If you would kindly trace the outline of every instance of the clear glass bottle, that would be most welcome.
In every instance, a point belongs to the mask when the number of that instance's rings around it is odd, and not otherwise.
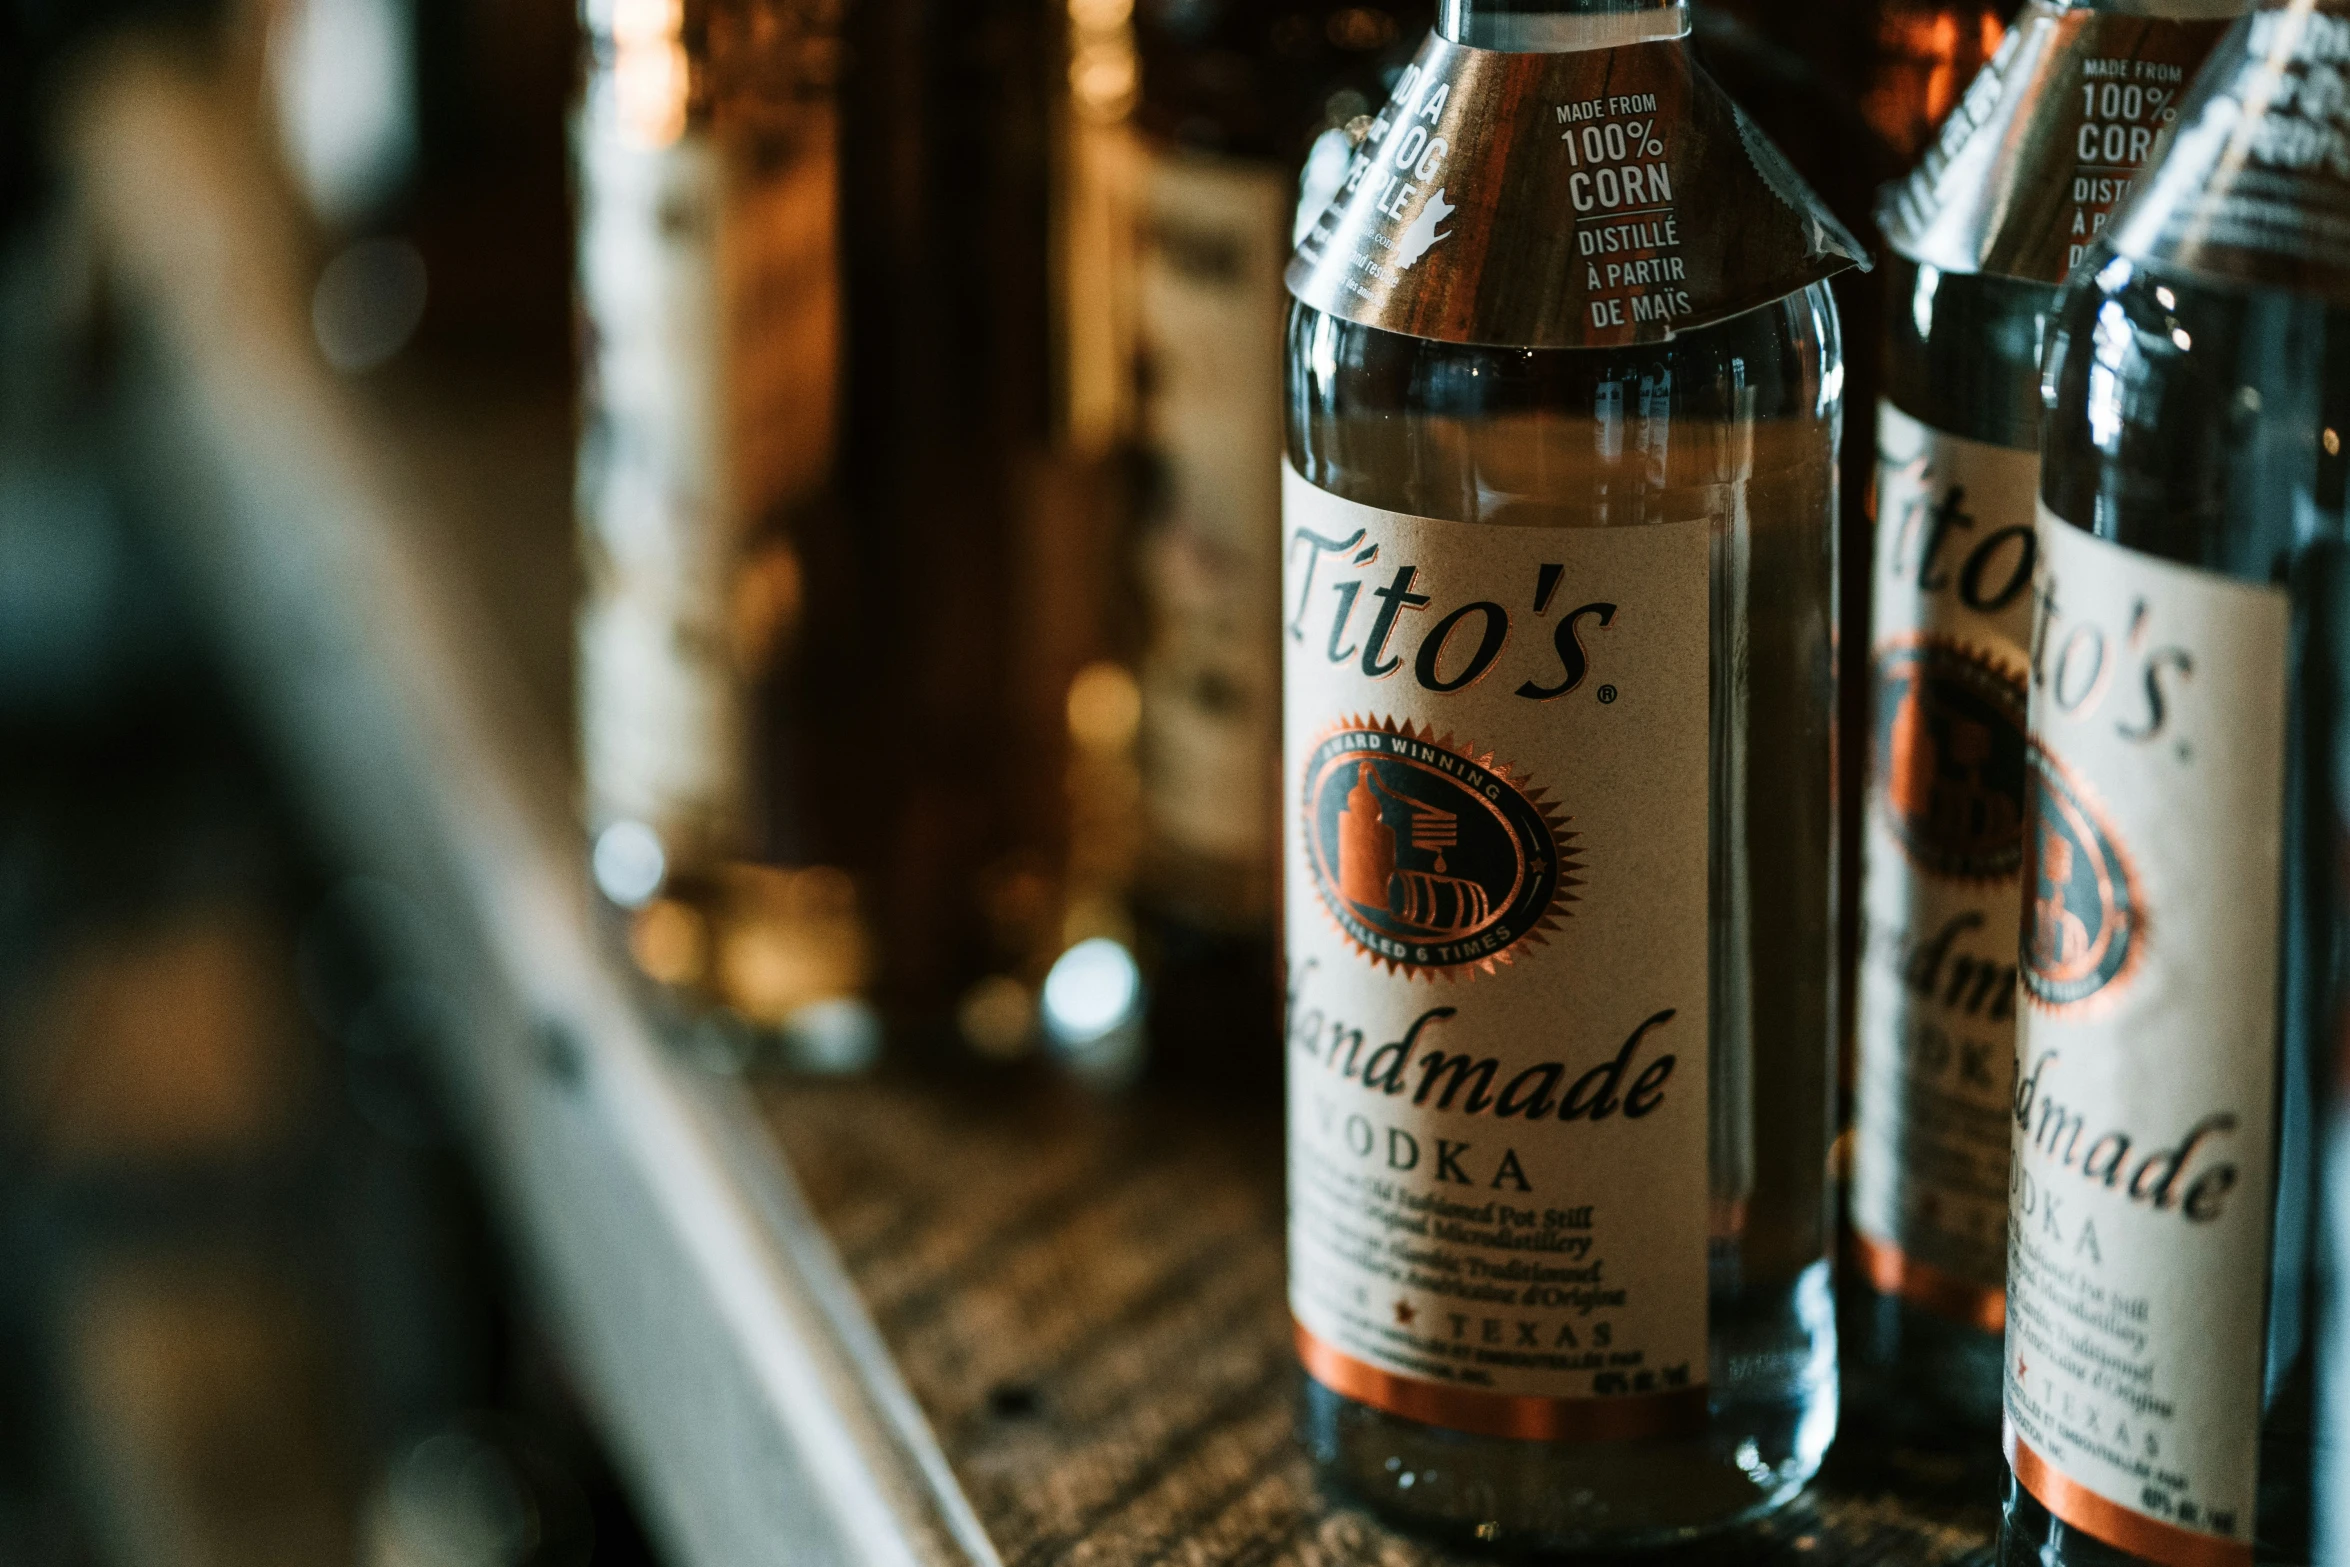
[[[1697,45],[1709,69],[1766,131],[1833,211],[1856,233],[1868,232],[1884,189],[1905,177],[2000,42],[2019,0],[1818,0],[1796,7],[1770,0],[1700,0],[1693,6]],[[1876,450],[1857,425],[1842,448],[1840,734],[1857,738],[1868,731],[1869,584]],[[1883,396],[1885,321],[1890,310],[1908,305],[1888,267],[1840,273],[1832,282],[1847,342],[1865,347],[1846,358],[1846,406],[1873,412]],[[1859,825],[1866,746],[1852,742],[1840,748],[1837,785],[1842,814],[1840,898],[1848,909],[1861,909]],[[1863,920],[1847,921],[1838,1006],[1848,1031],[1856,1014],[1856,948]],[[1852,1066],[1849,1035],[1843,1072],[1849,1095]]]
[[[1879,412],[1872,594],[1852,1171],[1854,1362],[1889,1374],[1891,1395],[1989,1430],[1999,1419],[2009,1112],[2013,1093],[2014,969],[2024,781],[2025,649],[2031,627],[2041,351],[2063,278],[2096,234],[2239,0],[2033,0],[1908,182],[1888,203],[1886,399]]]
[[[2066,303],[2051,351],[2042,502],[2063,523],[2151,558],[2285,591],[2342,551],[2344,462],[2324,447],[2350,394],[2350,310],[2288,295],[2220,288],[2171,270],[2108,263]],[[2286,963],[2271,1032],[2279,1177],[2272,1192],[2243,1193],[2269,1210],[2265,1286],[2254,1279],[2252,1334],[2264,1340],[2260,1376],[2258,1561],[2307,1561],[2309,1431],[2308,1188],[2289,1174],[2307,1169],[2313,974]],[[2016,1479],[2010,1466],[2002,1561],[2094,1567],[2164,1558],[2121,1550],[2058,1518]],[[2288,909],[2325,875],[2330,844],[2289,808],[2280,813],[2285,839],[2278,899]],[[2269,771],[2282,795],[2310,762],[2292,735],[2293,755],[2231,758]],[[2118,320],[2132,342],[2114,364],[2101,363],[2096,346],[2102,319]],[[2026,1072],[2042,1047],[2027,1024],[2019,1040],[2019,1066]],[[2253,1113],[2267,1112],[2265,1084],[2246,1089]],[[2217,1280],[2180,1278],[2185,1290],[2209,1289]]]
[[[2000,1561],[2035,1567],[2310,1560],[2313,1287],[2313,1107],[2324,1067],[2329,953],[2315,933],[2335,868],[2324,709],[2339,674],[2316,637],[2345,553],[2343,410],[2350,405],[2350,281],[2328,232],[2350,203],[2345,182],[2291,162],[2292,132],[2325,109],[2293,89],[2331,69],[2303,46],[2350,47],[2350,28],[2329,5],[2260,8],[2221,45],[2179,116],[2179,136],[2086,262],[2054,319],[2043,387],[2039,602],[2032,651],[2033,776],[2029,791],[2007,1339],[2007,1475]]]
[[[1878,1164],[1888,1165],[1889,1203],[1908,1211],[1932,1202],[1947,1226],[1952,1184],[1968,1208],[1987,1204],[2004,1216],[2007,1088],[2012,1079],[2012,1002],[1962,981],[1981,956],[1932,946],[1954,913],[1913,942],[1909,922],[1883,926],[1869,909],[1870,877],[1900,876],[1905,865],[1887,865],[1873,820],[1862,827],[1864,910],[1855,1005],[1856,1063],[1853,1142],[1856,1265],[1850,1278],[1850,1357],[1894,1375],[1897,1393],[1919,1396],[1981,1428],[1998,1419],[2004,1237],[1998,1223],[1945,1238],[1942,1255],[1932,1262],[1903,1253],[1887,1267],[1859,1211]],[[1887,253],[1888,325],[1886,407],[1879,433],[1882,470],[1927,467],[1919,442],[1887,445],[1887,434],[1923,428],[2014,454],[2023,470],[2027,530],[2036,427],[2039,346],[2057,286],[1984,274],[1947,274],[1895,251]],[[1960,1116],[1928,1114],[1922,1102],[1878,1114],[1871,1101],[1881,1094],[1900,1100],[1907,1073],[1872,1061],[1904,1019],[1903,1002],[1877,1003],[1872,990],[1907,998],[1923,983],[1933,1003],[1950,994],[1968,1030],[1963,1038],[1936,1031],[1936,1063],[1954,1074],[1978,1055],[1987,1076]],[[1880,809],[1890,719],[1871,703],[1862,811]],[[1906,1147],[1913,1118],[1948,1146],[1932,1164],[1938,1182],[1920,1178]],[[2019,671],[2013,682],[2012,751],[2018,774],[2003,793],[2020,817],[2023,690]],[[1993,516],[1977,489],[1962,547],[1969,552],[2013,519]],[[1900,529],[1898,516],[1882,499],[1900,480],[1880,472],[1878,527]],[[2003,948],[2000,932],[1977,920],[1985,951]],[[1932,518],[1930,489],[1913,481],[1908,487]],[[1932,1285],[1916,1279],[1920,1262],[1937,1270]],[[1982,1126],[1978,1099],[1996,1100]],[[1917,1220],[1883,1225],[1893,1232],[1913,1230]],[[1882,672],[1871,670],[1874,691],[1886,690]],[[2013,887],[2013,868],[1996,885]],[[2028,591],[2020,610],[2028,626]]]
[[[1691,1226],[1711,1230],[1688,1289],[1703,1292],[1704,1396],[1690,1423],[1630,1440],[1562,1430],[1552,1440],[1479,1433],[1391,1412],[1399,1401],[1320,1370],[1302,1317],[1304,1438],[1324,1478],[1399,1523],[1501,1549],[1637,1548],[1688,1538],[1758,1515],[1792,1496],[1816,1468],[1834,1431],[1837,1384],[1829,1270],[1835,867],[1832,803],[1836,504],[1842,373],[1836,310],[1818,281],[1768,304],[1642,347],[1525,348],[1440,341],[1360,325],[1299,302],[1290,315],[1291,612],[1329,616],[1325,577],[1299,598],[1298,528],[1341,501],[1396,514],[1457,548],[1491,529],[1520,552],[1581,561],[1594,544],[1698,525],[1687,628],[1706,642],[1687,777],[1704,852],[1691,924],[1711,928],[1696,963],[1708,1026],[1704,1112],[1690,1123],[1708,1175]],[[1605,0],[1517,6],[1450,0],[1438,31],[1453,42],[1513,51],[1682,48],[1689,24],[1679,0]],[[1324,971],[1300,957],[1302,880],[1294,847],[1288,874],[1293,1255],[1303,1256],[1321,1169],[1298,1161],[1315,1106],[1317,1066],[1339,1069],[1340,1028],[1318,1045]],[[1561,923],[1614,918],[1605,864],[1621,855],[1588,792],[1561,803],[1585,827],[1582,901]],[[1634,993],[1604,971],[1529,1005],[1563,1034]],[[1301,647],[1321,645],[1320,618],[1289,642],[1290,783],[1299,783]],[[1641,691],[1637,667],[1585,707],[1545,708],[1562,723],[1593,724]],[[1431,991],[1458,1010],[1513,1005],[1489,979]],[[1390,797],[1400,774],[1364,763],[1358,795]],[[1638,1270],[1638,1239],[1608,1252],[1602,1282]],[[1409,593],[1377,621],[1331,631],[1384,641]],[[1583,641],[1613,651],[1595,617],[1615,604],[1579,608]],[[1384,594],[1389,561],[1421,560],[1394,549],[1364,581]],[[1512,1331],[1456,1315],[1454,1337]],[[1453,657],[1436,631],[1420,680]],[[1426,1308],[1397,1300],[1397,1321]]]

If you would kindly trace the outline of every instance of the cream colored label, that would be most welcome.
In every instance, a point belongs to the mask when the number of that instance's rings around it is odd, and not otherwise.
[[[2016,980],[2015,952],[2025,759],[2025,648],[2031,621],[2037,455],[1937,432],[1884,403],[1879,406],[1878,522],[1874,560],[1868,774],[1852,1211],[1855,1227],[1880,1251],[1871,1268],[1877,1281],[1947,1313],[1994,1325],[2004,1265]]]
[[[1154,489],[1160,507],[1143,543],[1142,573],[1150,612],[1149,640],[1142,666],[1146,809],[1155,834],[1180,850],[1223,861],[1270,864],[1274,853],[1280,664],[1274,628],[1279,587],[1283,288],[1292,195],[1289,181],[1271,167],[1169,152],[1150,163],[1140,246],[1139,311],[1144,364],[1143,437],[1155,462]]]
[[[1460,524],[1388,512],[1339,500],[1290,471],[1285,484],[1284,784],[1291,1305],[1305,1333],[1360,1366],[1442,1390],[1581,1402],[1689,1392],[1707,1380],[1708,524],[1546,530]]]
[[[2288,610],[2285,592],[2165,562],[2093,537],[2042,511],[2042,578],[2033,637],[2023,963],[2027,1005],[2018,1032],[2007,1356],[2007,1417],[2019,1472],[2056,1513],[2111,1539],[2114,1521],[2086,1522],[2082,1490],[2156,1526],[2129,1546],[2158,1560],[2203,1561],[2195,1537],[2247,1542],[2253,1530],[2272,1175]]]

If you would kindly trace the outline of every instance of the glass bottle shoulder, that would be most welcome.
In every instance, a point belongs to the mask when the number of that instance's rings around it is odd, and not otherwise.
[[[2040,372],[2045,336],[2061,290],[2049,284],[1991,274],[1949,272],[1893,253],[1886,260],[1887,333],[1885,394],[1898,409],[1930,427],[1970,439],[2023,451],[2037,450],[2040,409]]]
[[[2225,286],[2123,260],[2094,258],[2053,319],[2043,386],[2043,503],[2061,518],[2134,549],[2246,580],[2284,582],[2296,554],[2344,535],[2344,430],[2350,427],[2350,311],[2307,296]]]
[[[1288,445],[1291,464],[1318,486],[1367,504],[1456,520],[1558,526],[1592,526],[1672,519],[1703,501],[1698,492],[1779,469],[1814,466],[1832,447],[1842,392],[1842,352],[1835,306],[1825,285],[1813,285],[1772,304],[1652,345],[1602,349],[1529,349],[1450,343],[1389,333],[1293,304],[1289,327]]]

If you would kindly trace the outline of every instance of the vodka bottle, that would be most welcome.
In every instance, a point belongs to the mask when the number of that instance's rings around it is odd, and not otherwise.
[[[1292,264],[1284,582],[1284,849],[1292,1306],[1304,1368],[1302,1430],[1325,1479],[1398,1521],[1502,1548],[1614,1547],[1681,1539],[1768,1510],[1812,1474],[1834,1429],[1836,1387],[1826,1171],[1833,1092],[1833,528],[1842,369],[1836,315],[1822,280],[1859,252],[1690,56],[1680,0],[1586,0],[1506,7],[1453,0]]]
[[[2222,42],[2179,112],[2174,141],[2088,258],[2054,320],[2044,383],[2037,609],[2028,651],[2031,697],[2008,1287],[2005,1562],[2040,1564],[2298,1562],[2309,1560],[2313,1087],[2326,961],[2306,935],[2334,853],[2311,699],[2333,676],[2312,658],[2311,610],[2344,548],[2342,412],[2350,390],[2350,184],[2339,149],[2350,126],[2350,18],[2339,3],[2262,4]]]
[[[1998,1420],[2018,923],[2025,757],[2026,658],[2035,557],[2039,354],[2062,280],[2105,226],[2115,201],[2153,149],[2190,78],[2243,0],[2032,0],[1912,177],[1888,201],[1888,382],[1877,425],[1876,535],[1873,566],[1851,1210],[1857,1281],[1869,1294],[1856,1354],[1894,1372],[1898,1387],[1986,1428]]]

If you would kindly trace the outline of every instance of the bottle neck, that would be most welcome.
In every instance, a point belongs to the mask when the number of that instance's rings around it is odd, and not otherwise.
[[[1691,30],[1687,0],[1441,0],[1436,31],[1449,41],[1492,50],[1534,53],[1570,52],[1681,38]],[[2173,3],[2196,3],[2192,0],[2169,0]]]

